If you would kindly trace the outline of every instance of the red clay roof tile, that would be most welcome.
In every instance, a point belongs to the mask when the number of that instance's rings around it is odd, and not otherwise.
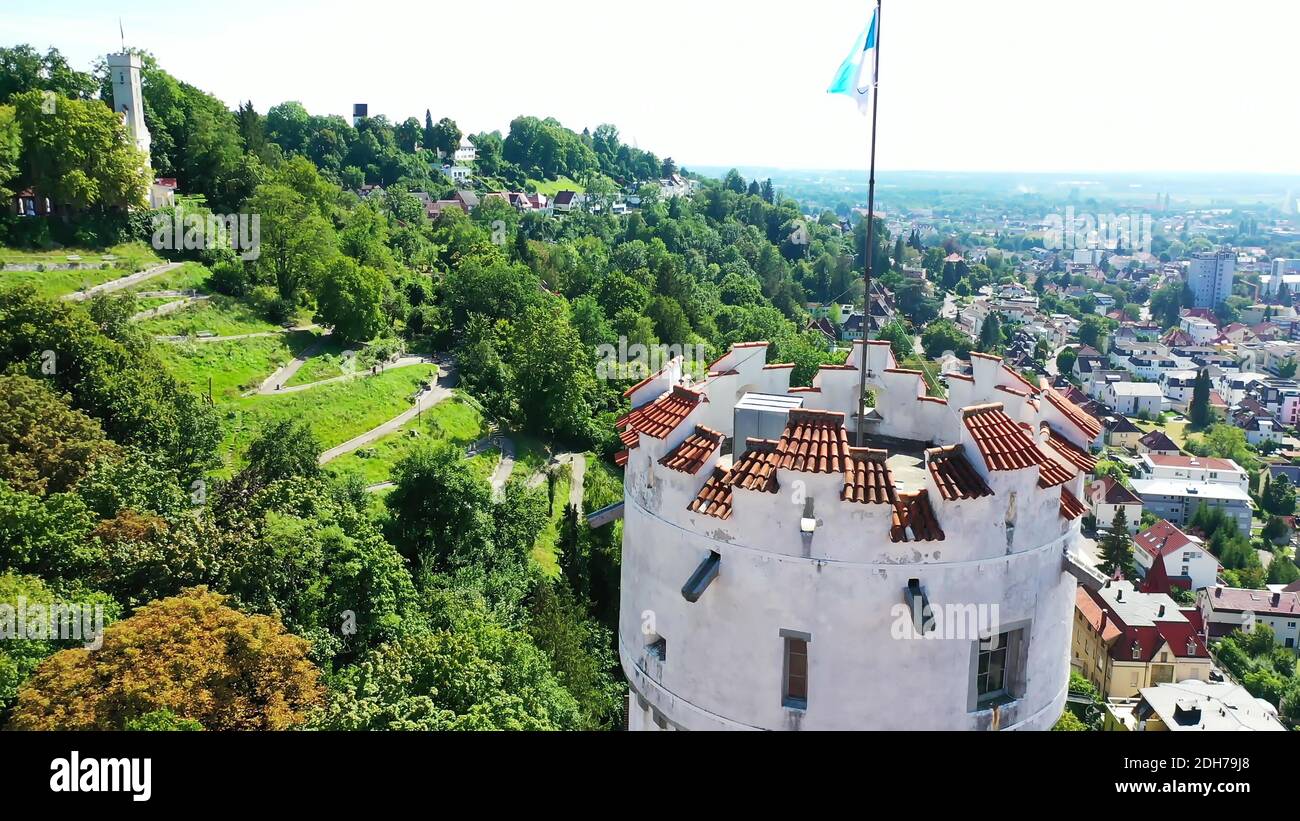
[[[991,496],[993,492],[982,477],[966,459],[963,445],[953,445],[945,447],[930,448],[926,452],[928,467],[942,498],[949,501],[960,499],[967,499]]]
[[[663,439],[682,422],[701,401],[706,401],[702,393],[678,385],[654,401],[641,406],[625,416],[616,423],[618,427],[630,426],[640,432],[658,439]]]
[[[1049,390],[1045,392],[1050,402],[1078,427],[1086,436],[1088,440],[1093,440],[1100,434],[1102,427],[1100,422],[1088,415],[1078,406],[1068,400],[1055,390]]]
[[[885,450],[850,447],[848,463],[841,499],[845,501],[873,504],[894,503],[897,499],[893,478],[886,463],[887,454]]]
[[[1085,506],[1066,488],[1062,486],[1060,501],[1060,515],[1067,520],[1073,520],[1082,515],[1086,510]]]
[[[849,447],[847,433],[844,428],[844,413],[838,412],[801,409],[793,409],[789,411],[787,424],[776,448],[780,467],[801,472],[822,473],[838,473],[846,470]]]
[[[725,520],[730,517],[732,510],[732,484],[730,478],[731,471],[720,467],[715,467],[712,474],[696,497],[688,506],[689,510]]]
[[[673,470],[691,474],[696,473],[722,444],[724,434],[701,425],[697,425],[694,432],[687,436],[676,448],[660,459],[660,464]]]
[[[943,541],[945,535],[936,518],[926,489],[910,493],[901,494],[895,502],[890,538],[894,542],[923,541]]]
[[[1089,473],[1095,470],[1097,458],[1064,437],[1048,426],[1048,432],[1047,445],[1049,446],[1082,472]]]

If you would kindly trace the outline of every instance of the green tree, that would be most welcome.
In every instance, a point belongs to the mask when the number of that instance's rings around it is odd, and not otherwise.
[[[316,290],[318,321],[331,325],[336,333],[346,340],[365,342],[379,335],[386,325],[384,305],[392,296],[391,282],[382,272],[359,264],[349,257],[339,256],[330,263],[319,279]]]
[[[1192,396],[1189,406],[1189,421],[1193,429],[1200,429],[1209,425],[1212,420],[1212,414],[1209,403],[1210,397],[1210,381],[1208,369],[1201,368],[1194,379]]]
[[[1285,474],[1280,474],[1267,484],[1261,503],[1266,511],[1277,516],[1289,516],[1295,512],[1296,500],[1295,489]]]
[[[996,314],[991,312],[984,318],[980,331],[979,346],[982,352],[990,353],[1000,350],[1002,343],[1002,336],[1001,325]]]
[[[1101,540],[1099,545],[1101,562],[1098,568],[1108,576],[1113,575],[1118,569],[1126,579],[1135,579],[1135,574],[1132,541],[1128,529],[1127,517],[1123,507],[1118,507],[1112,521],[1111,526]]]

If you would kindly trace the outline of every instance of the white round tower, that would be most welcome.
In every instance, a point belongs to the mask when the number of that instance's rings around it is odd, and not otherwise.
[[[857,344],[844,365],[821,367],[811,388],[789,388],[791,365],[766,364],[766,342],[738,345],[709,367],[708,379],[687,389],[677,363],[628,390],[634,410],[621,421],[625,488],[619,652],[630,686],[630,729],[881,729],[920,730],[1047,729],[1059,718],[1066,697],[1075,579],[1063,570],[1065,553],[1078,539],[1083,476],[1096,463],[1088,452],[1100,425],[1054,391],[1029,384],[995,358],[972,354],[972,374],[948,374],[948,399],[928,397],[921,372],[897,369],[887,342]],[[860,366],[876,399],[865,416],[867,447],[852,447]]]

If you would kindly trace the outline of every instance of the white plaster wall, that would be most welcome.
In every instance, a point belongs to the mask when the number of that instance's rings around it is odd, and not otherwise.
[[[1029,621],[1025,693],[1001,711],[1000,726],[1046,729],[1060,716],[1068,673],[1074,581],[1060,569],[1064,542],[1077,537],[1077,529],[1033,549],[976,560],[909,563],[902,557],[853,561],[783,555],[687,531],[654,517],[630,499],[625,515],[624,542],[619,654],[632,685],[675,724],[687,729],[749,727],[769,729],[986,729],[993,713],[968,710],[973,639],[898,639],[891,632],[908,578],[919,578],[933,603],[996,603],[1001,624]],[[782,707],[783,628],[811,633],[809,707],[802,712]],[[722,554],[721,573],[697,603],[686,603],[679,589],[711,549]],[[667,660],[662,664],[644,657],[643,611],[653,611],[654,632],[667,640]],[[921,543],[926,551],[946,543]]]

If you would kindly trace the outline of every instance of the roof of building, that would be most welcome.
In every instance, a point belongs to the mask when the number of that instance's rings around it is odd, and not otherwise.
[[[1170,455],[1164,454],[1152,453],[1145,456],[1157,467],[1186,468],[1202,468],[1217,471],[1224,471],[1243,472],[1240,466],[1233,460],[1214,457],[1200,456]]]
[[[1061,487],[1061,494],[1059,511],[1061,516],[1070,522],[1082,515],[1086,511],[1086,507],[1066,487]]]
[[[1093,483],[1093,495],[1097,496],[1099,491],[1102,501],[1107,504],[1118,505],[1142,505],[1141,499],[1122,483],[1109,476],[1104,476]]]
[[[1133,479],[1131,482],[1133,490],[1140,496],[1148,495],[1185,497],[1189,496],[1229,501],[1236,501],[1249,504],[1250,498],[1246,491],[1234,484],[1216,481],[1202,482],[1190,481],[1186,479]]]
[[[694,432],[687,437],[660,460],[660,464],[671,469],[692,474],[696,473],[720,447],[724,438],[724,434],[701,425],[697,425]]]
[[[1099,633],[1103,642],[1108,643],[1121,634],[1121,627],[1113,620],[1108,618],[1098,601],[1093,598],[1083,586],[1076,586],[1076,608],[1084,617],[1094,631]]]
[[[1127,417],[1121,414],[1116,414],[1104,417],[1103,422],[1106,432],[1112,434],[1128,434],[1140,432],[1140,429]]]
[[[707,401],[703,394],[680,385],[677,385],[654,401],[641,406],[626,415],[616,423],[618,427],[628,426],[654,438],[663,439],[681,423],[696,407],[702,401]]]
[[[1233,588],[1219,585],[1207,590],[1205,594],[1213,610],[1217,611],[1244,612],[1248,611],[1260,614],[1295,617],[1300,614],[1300,593],[1292,592]]]
[[[1150,397],[1163,397],[1163,391],[1157,383],[1149,382],[1126,382],[1108,382],[1109,389],[1117,396]]]
[[[915,492],[900,494],[894,503],[894,510],[890,535],[891,541],[896,542],[923,541],[942,541],[946,537],[937,520],[929,500],[928,491],[923,489]]]
[[[1084,473],[1090,473],[1095,469],[1097,461],[1096,457],[1078,446],[1047,425],[1048,433],[1046,444]]]
[[[735,461],[731,469],[732,484],[746,489],[772,493],[777,492],[779,485],[777,480],[776,469],[779,463],[778,442],[774,440],[750,438],[746,440],[746,449],[743,455]]]
[[[847,501],[874,504],[895,503],[898,498],[892,477],[886,462],[887,454],[885,450],[850,447],[841,499]]]
[[[1180,450],[1177,444],[1162,431],[1158,429],[1154,429],[1138,439],[1142,444],[1150,450],[1157,451],[1162,451],[1171,450],[1177,452]]]
[[[730,480],[730,470],[717,466],[696,497],[688,506],[690,510],[723,519],[729,518],[732,510],[732,484]]]
[[[1169,731],[1209,730],[1214,731],[1243,730],[1268,731],[1284,731],[1285,727],[1278,721],[1274,708],[1267,701],[1253,696],[1242,686],[1231,682],[1210,682],[1191,679],[1176,683],[1165,683],[1140,689],[1141,700],[1136,710],[1139,714],[1147,710],[1158,717]]]
[[[1074,475],[1043,450],[1026,429],[1011,419],[1004,411],[1001,402],[963,408],[963,419],[988,468],[994,471],[1018,470],[1038,466],[1040,470],[1040,486],[1049,487],[1068,481]]]
[[[965,457],[964,446],[959,445],[931,448],[925,452],[928,467],[942,498],[946,500],[967,499],[991,496],[993,492],[982,477]]]
[[[788,421],[777,446],[780,467],[785,469],[815,473],[831,473],[844,472],[848,466],[849,446],[847,433],[844,427],[844,414],[839,412],[799,409],[791,409],[788,414]]]
[[[1152,556],[1167,556],[1189,545],[1197,545],[1195,541],[1171,522],[1161,519],[1150,527],[1135,535],[1133,540],[1136,545]]]
[[[1089,440],[1095,439],[1101,432],[1101,424],[1097,420],[1090,416],[1080,407],[1067,399],[1054,389],[1045,392],[1050,403],[1060,411],[1084,433]]]

